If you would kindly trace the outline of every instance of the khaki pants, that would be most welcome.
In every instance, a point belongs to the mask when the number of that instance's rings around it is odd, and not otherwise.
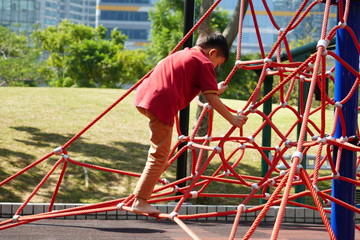
[[[163,123],[146,109],[137,107],[141,113],[149,118],[150,138],[150,149],[149,149],[147,161],[142,174],[135,188],[134,193],[135,196],[147,200],[149,199],[157,181],[161,175],[165,168],[169,167],[168,157],[171,145],[172,131],[172,126],[167,125]]]

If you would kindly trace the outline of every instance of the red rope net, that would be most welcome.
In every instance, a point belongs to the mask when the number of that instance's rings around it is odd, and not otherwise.
[[[329,26],[330,0],[323,3],[319,1],[303,1],[284,30],[279,27],[265,0],[262,3],[273,26],[279,32],[278,38],[269,53],[265,53],[261,34],[258,28],[256,10],[251,0],[249,0],[249,13],[254,23],[258,40],[261,58],[248,61],[241,61],[241,55],[244,14],[240,14],[237,51],[237,60],[233,69],[226,80],[227,85],[238,69],[261,71],[257,85],[248,101],[240,110],[229,108],[234,113],[240,112],[248,116],[250,121],[260,120],[257,129],[247,129],[246,124],[241,130],[231,126],[223,132],[223,136],[213,136],[213,118],[212,109],[205,104],[195,127],[189,136],[183,136],[176,122],[179,139],[172,149],[169,160],[172,165],[183,151],[189,151],[192,158],[191,176],[172,182],[159,178],[160,186],[154,189],[150,203],[178,200],[172,213],[164,213],[155,217],[173,219],[192,239],[200,239],[182,220],[217,216],[236,215],[229,239],[234,239],[242,214],[260,211],[243,239],[249,239],[272,206],[280,206],[274,226],[271,239],[277,239],[284,214],[287,205],[301,206],[318,211],[331,240],[335,237],[326,214],[330,211],[322,203],[334,202],[358,214],[359,209],[330,195],[331,189],[319,189],[320,183],[330,181],[334,178],[359,186],[359,173],[354,180],[338,175],[342,158],[333,159],[333,146],[338,147],[338,154],[344,149],[358,152],[360,147],[351,143],[359,136],[346,136],[346,126],[344,122],[344,114],[341,107],[355,92],[359,83],[359,73],[327,47],[333,39],[337,29],[342,28],[349,32],[360,54],[360,47],[352,29],[345,25],[350,1],[344,6],[339,2],[338,11],[340,22],[337,26]],[[52,212],[53,206],[68,164],[135,177],[140,177],[139,173],[126,172],[76,161],[70,157],[66,149],[108,112],[126,97],[151,73],[151,71],[80,132],[63,145],[0,183],[0,187],[52,156],[59,155],[59,159],[16,212],[14,217],[0,223],[0,230],[43,219],[116,210],[130,210],[134,195],[116,200]],[[325,5],[321,33],[316,52],[301,62],[294,62],[287,36],[290,31],[296,28],[312,9],[319,4]],[[238,210],[187,215],[180,215],[179,211],[187,199],[197,197],[225,197],[238,199],[239,205]],[[62,165],[62,170],[47,213],[25,216],[20,216],[21,212],[54,171]],[[333,74],[334,70],[333,59],[337,60],[356,77],[355,85],[343,100],[336,102],[326,93],[326,80],[334,81]],[[238,173],[249,153],[264,159],[268,166],[264,176],[254,176]],[[208,186],[215,182],[221,184],[230,184],[247,187],[245,193],[208,193]],[[186,40],[221,1],[217,0],[172,52],[177,51]],[[280,99],[279,105],[267,115],[259,109],[275,94]],[[261,97],[261,90],[268,76],[276,77],[279,81],[268,94]],[[208,131],[206,137],[196,137],[199,126],[204,119],[205,113],[209,113]],[[261,146],[263,128],[269,126],[273,135],[271,146]],[[304,157],[312,154],[314,159],[314,168],[310,171],[301,166]],[[333,137],[337,120],[344,131],[343,137],[338,139]],[[313,200],[313,205],[299,203],[294,200],[309,195]],[[249,202],[260,198],[268,199],[265,203],[256,206],[248,207]],[[320,103],[316,104],[313,99],[316,86],[320,89],[321,95]],[[285,126],[278,126],[276,118],[286,116],[288,120]],[[287,103],[294,97],[300,100],[298,109]],[[307,100],[304,105],[304,86],[306,82],[310,84]],[[298,185],[305,185],[305,190],[294,193],[291,189]],[[285,52],[289,60],[281,63],[281,56]],[[188,142],[182,149],[176,150],[182,142]],[[334,109],[334,114],[329,117],[327,109]],[[209,173],[209,164],[217,168]],[[177,187],[183,182],[190,182],[184,187]],[[245,6],[244,0],[240,6],[240,13]],[[296,127],[300,124],[301,128],[298,135]],[[320,174],[324,168],[329,169],[324,174]],[[208,155],[205,161],[201,160],[206,153]],[[297,91],[297,84],[301,91]],[[286,156],[291,156],[289,161]]]

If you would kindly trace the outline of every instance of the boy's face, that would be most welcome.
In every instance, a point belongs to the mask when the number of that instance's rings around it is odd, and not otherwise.
[[[216,49],[211,49],[208,54],[208,56],[209,60],[213,63],[214,67],[214,68],[218,67],[224,63],[226,59],[224,58],[226,57],[224,57],[219,54],[218,53]]]

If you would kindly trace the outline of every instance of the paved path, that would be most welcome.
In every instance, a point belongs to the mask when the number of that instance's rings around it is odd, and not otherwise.
[[[177,224],[169,220],[163,220],[159,221],[153,220],[60,220],[52,219],[50,220],[44,220],[7,229],[0,231],[0,239],[3,240],[116,240],[187,240],[191,239]],[[328,240],[329,237],[323,225],[311,224],[295,224],[283,224],[278,237],[279,240]],[[192,230],[203,240],[223,240],[228,239],[232,225],[230,222],[192,221],[187,221],[186,224]],[[258,240],[269,240],[272,232],[273,225],[266,224],[258,228],[251,238]],[[242,239],[250,225],[240,225],[235,239]],[[357,231],[356,239],[360,239],[360,235]]]

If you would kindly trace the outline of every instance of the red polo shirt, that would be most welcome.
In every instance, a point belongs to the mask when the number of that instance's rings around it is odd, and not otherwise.
[[[147,109],[165,124],[172,125],[174,117],[178,111],[188,106],[191,101],[201,92],[204,94],[209,93],[217,93],[218,91],[216,78],[213,64],[207,57],[204,51],[192,48],[187,48],[171,55],[160,61],[150,76],[141,83],[136,92],[135,101],[136,106]]]

